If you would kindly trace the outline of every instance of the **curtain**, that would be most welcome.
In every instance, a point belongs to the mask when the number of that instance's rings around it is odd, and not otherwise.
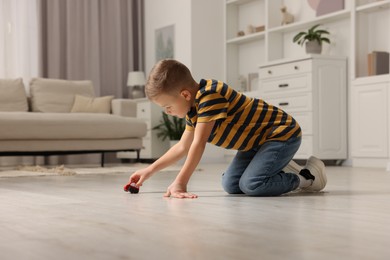
[[[39,0],[40,17],[41,63],[40,70],[42,77],[78,80],[89,79],[93,81],[96,96],[113,95],[118,98],[127,96],[127,88],[126,83],[128,72],[135,70],[143,70],[144,65],[142,48],[143,44],[142,15],[143,1],[139,0]]]
[[[37,0],[0,0],[0,78],[22,78],[28,94],[28,85],[31,78],[38,76],[38,29]],[[31,164],[40,162],[42,158],[36,158],[28,157],[0,157],[0,166],[7,166],[21,164]]]
[[[22,77],[27,87],[30,79],[38,75],[38,34],[37,11],[37,0],[0,0],[0,78],[9,78]]]

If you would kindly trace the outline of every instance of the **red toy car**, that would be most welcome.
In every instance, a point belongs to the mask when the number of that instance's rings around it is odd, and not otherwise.
[[[136,187],[136,183],[129,183],[124,186],[124,191],[126,192],[135,193],[139,193],[139,188]]]

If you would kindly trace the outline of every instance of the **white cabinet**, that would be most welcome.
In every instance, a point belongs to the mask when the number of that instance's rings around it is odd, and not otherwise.
[[[142,138],[143,147],[140,153],[140,159],[157,159],[166,152],[169,148],[169,141],[167,140],[163,141],[157,137],[156,130],[153,130],[153,127],[157,126],[162,118],[162,109],[155,104],[151,102],[145,98],[139,99],[133,99],[137,104],[137,118],[145,120],[147,127],[147,132],[146,136]],[[132,159],[136,158],[134,153],[128,152],[121,152],[117,153],[117,158],[125,159],[132,158]]]
[[[387,75],[383,77],[376,77],[376,80],[366,78],[355,82],[352,91],[352,111],[351,115],[352,135],[352,157],[357,158],[388,158],[389,154],[389,98],[389,79]]]
[[[143,149],[141,150],[140,159],[157,159],[166,152],[169,148],[169,141],[167,140],[163,141],[157,137],[156,130],[153,130],[153,127],[157,126],[162,118],[162,109],[152,102],[147,99],[134,99],[137,103],[137,118],[146,120],[147,126],[147,135],[143,139]]]
[[[315,55],[303,57],[303,58],[270,63],[261,66],[259,72],[259,97],[267,102],[284,110],[293,116],[301,126],[303,133],[302,144],[294,159],[307,159],[311,154],[323,159],[339,160],[347,158],[347,122],[346,118],[347,104],[347,99],[346,95],[347,87],[347,63],[346,58],[330,57]]]

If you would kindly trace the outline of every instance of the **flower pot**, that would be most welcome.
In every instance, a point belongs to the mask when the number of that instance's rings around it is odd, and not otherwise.
[[[322,45],[320,44],[316,41],[309,41],[307,42],[306,43],[306,53],[311,54],[321,54],[322,50]]]

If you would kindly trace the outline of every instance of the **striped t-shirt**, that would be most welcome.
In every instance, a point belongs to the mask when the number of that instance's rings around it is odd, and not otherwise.
[[[186,117],[186,130],[193,131],[198,123],[216,121],[208,140],[209,143],[225,148],[246,151],[259,146],[270,140],[285,141],[292,137],[301,136],[301,128],[294,118],[276,106],[271,105],[260,99],[248,97],[236,91],[223,82],[215,80],[207,80],[201,79],[198,91],[195,98],[195,106],[191,108]]]

